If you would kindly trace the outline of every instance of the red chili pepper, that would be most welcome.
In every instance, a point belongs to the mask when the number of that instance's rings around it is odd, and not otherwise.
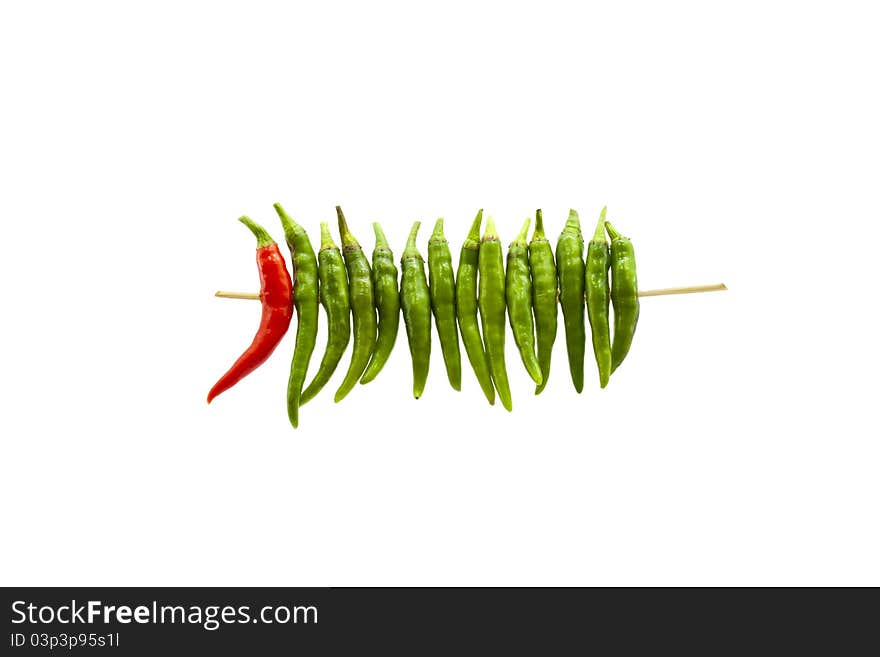
[[[262,314],[260,326],[251,344],[232,366],[217,382],[209,392],[207,399],[208,404],[217,396],[234,385],[268,359],[288,329],[293,315],[293,285],[277,243],[271,238],[266,230],[246,216],[242,216],[239,220],[253,232],[257,239],[257,263],[260,279],[260,298],[262,306]]]

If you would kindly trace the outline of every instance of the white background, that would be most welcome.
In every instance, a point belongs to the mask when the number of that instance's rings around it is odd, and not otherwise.
[[[0,582],[9,585],[534,585],[879,584],[876,251],[880,162],[877,17],[868,2],[439,3],[4,3],[0,15],[0,271],[3,280]],[[294,330],[266,365],[208,407],[206,391],[249,342],[259,319],[257,303],[213,299],[216,288],[255,290],[254,239],[235,219],[246,212],[282,236],[270,204],[279,200],[313,234],[341,203],[356,236],[372,251],[371,221],[381,219],[398,257],[411,221],[444,217],[455,257],[476,209],[495,215],[503,241],[539,206],[554,240],[570,207],[578,208],[589,231],[602,206],[636,245],[642,287],[726,282],[730,292],[645,300],[633,351],[605,391],[599,391],[589,351],[585,392],[572,392],[560,333],[549,387],[537,398],[507,337],[515,412],[487,406],[465,361],[462,392],[447,386],[436,341],[425,397],[412,400],[409,358],[403,333],[383,374],[335,406],[331,400],[349,355],[323,395],[304,408],[298,432],[288,426],[283,402]]]

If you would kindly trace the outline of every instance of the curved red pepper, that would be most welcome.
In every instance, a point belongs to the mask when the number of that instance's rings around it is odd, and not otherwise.
[[[284,260],[276,242],[271,238],[266,230],[244,215],[239,220],[253,232],[257,239],[257,263],[260,280],[260,298],[262,306],[262,315],[260,325],[252,343],[225,374],[212,387],[207,398],[208,404],[220,394],[234,385],[268,359],[288,329],[293,315],[293,285]]]

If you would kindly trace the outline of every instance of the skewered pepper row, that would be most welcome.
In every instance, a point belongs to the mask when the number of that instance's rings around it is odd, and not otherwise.
[[[298,427],[299,408],[316,395],[331,378],[352,336],[354,345],[349,369],[334,397],[336,403],[350,393],[359,379],[363,385],[375,379],[387,361],[397,336],[402,310],[412,359],[414,398],[420,398],[427,380],[431,347],[431,320],[434,316],[450,386],[459,391],[461,384],[459,329],[471,367],[489,403],[494,404],[496,392],[506,410],[513,409],[504,356],[506,314],[520,357],[539,394],[546,387],[557,329],[557,301],[562,306],[569,368],[576,392],[583,389],[586,308],[600,383],[603,388],[629,352],[638,319],[639,303],[633,244],[607,221],[604,207],[585,253],[578,213],[572,209],[556,245],[556,258],[544,231],[542,211],[538,209],[531,242],[525,242],[531,219],[527,219],[508,249],[506,272],[499,235],[490,216],[481,238],[482,210],[478,212],[464,242],[455,276],[441,217],[428,241],[428,276],[416,243],[420,222],[414,222],[400,261],[400,287],[392,252],[379,223],[374,223],[375,243],[372,267],[348,226],[340,207],[336,207],[342,251],[334,244],[327,223],[321,223],[321,246],[316,258],[305,230],[275,203],[291,254],[294,276],[291,280],[277,246],[266,230],[245,216],[240,219],[257,236],[263,319],[253,343],[211,390],[208,402],[265,362],[286,331],[295,307],[299,320],[287,392],[289,420]],[[316,340],[319,300],[328,319],[328,341],[314,380],[303,387]],[[609,319],[609,305],[614,311],[613,340]]]

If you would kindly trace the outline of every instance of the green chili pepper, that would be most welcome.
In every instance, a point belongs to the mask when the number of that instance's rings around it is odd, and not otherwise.
[[[344,258],[348,274],[350,303],[353,321],[353,348],[351,361],[344,379],[334,396],[334,401],[338,403],[351,391],[362,375],[374,351],[377,337],[377,321],[373,290],[371,268],[361,247],[349,230],[340,206],[336,206],[338,225]]]
[[[428,243],[428,256],[429,288],[432,308],[448,379],[451,386],[457,391],[461,389],[461,363],[455,307],[455,286],[451,255],[443,230],[443,219],[439,218],[436,222],[432,235]]]
[[[376,243],[372,257],[372,269],[374,293],[378,314],[378,336],[372,357],[360,381],[363,384],[369,383],[378,375],[387,361],[395,343],[399,327],[400,307],[398,285],[398,271],[395,265],[392,252],[379,222],[373,222]]]
[[[614,333],[611,351],[611,373],[615,371],[624,360],[631,346],[639,315],[639,304],[635,257],[632,242],[627,238],[622,236],[607,220],[604,225],[611,239],[611,301],[614,311]]]
[[[493,405],[495,401],[495,391],[490,372],[488,360],[481,337],[477,317],[477,281],[480,240],[480,228],[482,221],[482,208],[477,214],[461,249],[456,279],[456,311],[462,339],[469,361],[487,400]]]
[[[318,270],[320,282],[319,297],[327,317],[328,327],[327,345],[316,375],[303,392],[299,405],[305,404],[321,391],[333,374],[350,340],[350,310],[348,284],[346,270],[340,250],[333,241],[328,224],[323,221],[320,225],[321,233],[321,244],[318,255]]]
[[[513,409],[504,356],[505,328],[505,275],[501,243],[492,216],[487,219],[486,229],[481,240],[479,255],[479,296],[478,300],[485,346],[492,377],[503,405],[509,411]]]
[[[528,373],[539,387],[542,382],[541,366],[535,353],[535,335],[532,311],[532,284],[529,271],[527,235],[531,220],[527,217],[520,232],[509,246],[507,257],[506,286],[506,299],[508,316],[515,343],[519,350],[522,361]]]
[[[417,221],[412,226],[401,261],[401,284],[400,288],[401,306],[404,318],[412,361],[413,377],[413,395],[417,400],[422,395],[428,375],[431,347],[431,304],[427,280],[425,275],[423,259],[416,246],[416,238],[421,223]]]
[[[608,274],[610,263],[610,250],[605,234],[605,218],[607,208],[603,208],[593,237],[587,246],[585,283],[587,312],[591,328],[593,350],[598,369],[601,389],[606,387],[611,373],[611,343],[609,321],[609,304],[610,298]]]
[[[542,381],[536,388],[535,394],[539,394],[546,386],[549,378],[552,350],[556,338],[557,328],[557,304],[558,288],[556,267],[552,248],[545,235],[543,223],[542,211],[537,209],[535,229],[529,247],[529,263],[532,282],[533,300],[537,346],[537,356],[541,367]]]
[[[310,360],[316,341],[318,322],[318,269],[316,257],[306,231],[287,214],[279,203],[275,203],[274,207],[281,221],[291,256],[294,279],[293,297],[298,321],[294,352],[291,364],[287,395],[287,404],[289,420],[295,429],[298,425],[298,413],[301,395]]]
[[[584,242],[577,212],[572,209],[557,244],[556,255],[560,293],[560,301],[563,313],[566,337],[567,354],[572,381],[577,392],[582,392],[585,348],[584,298],[585,284]]]

